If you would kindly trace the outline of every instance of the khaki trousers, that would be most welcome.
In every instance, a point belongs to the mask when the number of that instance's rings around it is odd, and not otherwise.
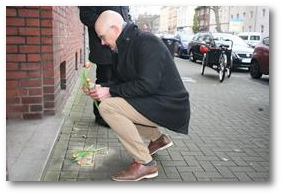
[[[148,148],[143,141],[141,137],[142,136],[152,141],[154,141],[160,137],[162,133],[158,127],[158,125],[148,119],[135,110],[125,99],[118,97],[111,97],[101,101],[98,109],[99,109],[100,114],[103,118],[108,124],[117,134],[118,138],[129,154],[138,162],[144,164],[150,162],[152,158],[149,152]]]

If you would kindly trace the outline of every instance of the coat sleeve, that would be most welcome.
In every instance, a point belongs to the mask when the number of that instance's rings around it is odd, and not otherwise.
[[[126,82],[110,87],[110,94],[113,96],[117,96],[126,98],[141,97],[150,95],[155,94],[160,84],[162,77],[162,73],[166,63],[166,53],[163,46],[159,41],[152,39],[151,40],[145,39],[138,47],[134,47],[136,51],[127,51],[134,55],[134,59],[135,58],[139,60],[134,60],[136,64],[127,64],[127,66],[133,66],[135,70],[134,71],[136,76],[132,79]]]

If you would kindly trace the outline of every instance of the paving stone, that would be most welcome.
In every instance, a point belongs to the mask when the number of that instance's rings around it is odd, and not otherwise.
[[[269,86],[262,81],[251,80],[248,73],[236,72],[227,82],[219,83],[217,77],[199,76],[199,64],[194,63],[176,58],[182,75],[187,74],[197,82],[192,83],[188,82],[183,83],[190,90],[191,112],[190,131],[188,135],[179,134],[165,128],[161,129],[172,138],[174,145],[153,155],[153,159],[157,161],[159,174],[157,178],[141,180],[144,182],[181,181],[201,181],[234,182],[269,181],[270,153],[269,149],[270,141],[269,131],[270,127],[269,120]],[[92,101],[79,90],[70,101],[65,111],[66,117],[59,136],[49,160],[43,180],[50,181],[103,181],[110,182],[113,174],[124,169],[134,161],[122,146],[113,130],[97,125],[94,121],[92,110]],[[73,150],[82,149],[93,144],[96,148],[105,147],[109,148],[109,155],[95,158],[95,164],[91,167],[82,167],[69,161]],[[258,107],[264,108],[260,113]],[[145,144],[150,143],[146,139]]]
[[[59,171],[57,172],[53,172],[49,171],[45,173],[45,178],[44,176],[43,181],[58,181],[59,179],[60,172]]]

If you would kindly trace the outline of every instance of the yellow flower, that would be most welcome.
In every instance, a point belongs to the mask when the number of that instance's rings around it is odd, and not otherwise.
[[[85,68],[88,69],[90,68],[91,64],[88,60],[85,64]]]

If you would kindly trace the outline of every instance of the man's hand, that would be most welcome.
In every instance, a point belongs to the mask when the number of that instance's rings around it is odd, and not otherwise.
[[[97,101],[102,101],[103,99],[111,97],[109,90],[109,87],[101,87],[100,85],[96,85],[96,88],[94,89],[89,90],[89,91],[88,95],[94,99],[99,100]]]
[[[82,88],[83,92],[87,95],[89,95],[89,91],[86,86],[82,86]]]

